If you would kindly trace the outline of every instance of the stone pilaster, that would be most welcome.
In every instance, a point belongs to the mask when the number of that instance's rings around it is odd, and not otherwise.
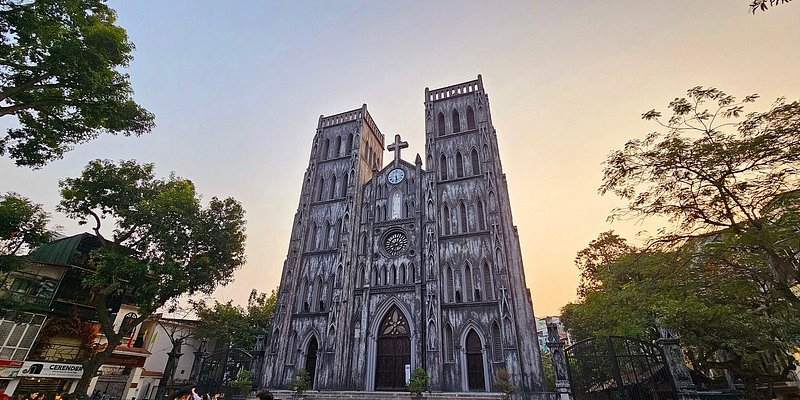
[[[568,376],[568,367],[564,351],[565,344],[558,334],[558,325],[553,323],[547,323],[548,339],[546,345],[550,352],[555,380],[555,384],[556,390],[559,400],[574,400]]]

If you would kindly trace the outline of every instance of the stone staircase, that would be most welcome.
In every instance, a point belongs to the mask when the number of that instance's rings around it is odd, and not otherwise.
[[[275,399],[286,400],[331,400],[335,399],[352,400],[410,400],[417,399],[407,392],[369,392],[347,391],[306,391],[302,397],[296,396],[293,392],[284,390],[271,391]],[[423,394],[423,399],[430,399],[445,400],[449,399],[460,400],[497,400],[501,399],[501,393],[427,393]]]

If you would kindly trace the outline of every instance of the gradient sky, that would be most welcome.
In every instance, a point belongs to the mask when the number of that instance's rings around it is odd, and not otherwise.
[[[105,137],[70,152],[65,158],[37,171],[18,168],[0,158],[0,191],[16,191],[54,210],[58,197],[58,180],[78,175],[89,159],[132,159],[156,163],[160,177],[172,172],[193,180],[203,196],[233,196],[245,204],[248,222],[247,265],[237,272],[236,282],[215,292],[216,299],[244,302],[252,287],[264,291],[277,287],[318,117],[357,108],[365,103],[387,139],[399,132],[410,145],[403,158],[410,161],[424,149],[423,90],[471,80],[481,73],[488,93],[524,257],[527,280],[537,316],[552,315],[574,298],[579,275],[572,258],[602,231],[614,229],[630,239],[648,226],[631,223],[607,223],[606,216],[619,200],[598,195],[604,157],[627,141],[657,128],[639,116],[651,108],[665,110],[668,102],[695,85],[714,86],[737,96],[758,92],[763,97],[751,110],[765,110],[777,96],[800,99],[800,3],[793,2],[753,16],[748,11],[749,0],[578,1],[478,2],[456,1],[361,2],[111,1],[136,48],[130,73],[138,102],[156,114],[157,129],[142,138]],[[85,230],[57,213],[53,217],[67,235]]]

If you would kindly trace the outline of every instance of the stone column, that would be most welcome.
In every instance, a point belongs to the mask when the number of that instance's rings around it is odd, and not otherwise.
[[[558,326],[554,323],[547,323],[548,338],[546,345],[550,352],[555,380],[556,392],[559,400],[573,400],[573,397],[568,376],[568,368],[564,351],[565,344],[561,339],[558,333]]]
[[[256,344],[253,353],[251,368],[253,383],[253,389],[257,389],[265,386],[267,382],[262,382],[262,369],[265,355],[266,339],[265,334],[257,335]]]
[[[663,328],[659,330],[660,338],[656,340],[656,344],[661,348],[664,355],[666,366],[674,383],[678,400],[700,400],[696,388],[691,379],[688,367],[686,366],[684,354],[678,338],[674,337],[670,331]]]

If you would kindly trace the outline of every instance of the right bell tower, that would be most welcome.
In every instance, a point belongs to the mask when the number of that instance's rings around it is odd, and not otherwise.
[[[479,74],[476,80],[436,89],[425,89],[425,153],[428,178],[424,189],[426,242],[423,249],[427,299],[427,327],[438,331],[441,345],[437,346],[437,338],[432,338],[427,348],[426,359],[428,365],[442,365],[431,374],[433,385],[444,391],[492,390],[496,371],[505,367],[521,393],[543,392],[545,388],[531,297],[526,284],[518,234],[513,222],[507,184],[500,159],[496,130],[492,123],[488,97],[484,89],[482,78]]]

